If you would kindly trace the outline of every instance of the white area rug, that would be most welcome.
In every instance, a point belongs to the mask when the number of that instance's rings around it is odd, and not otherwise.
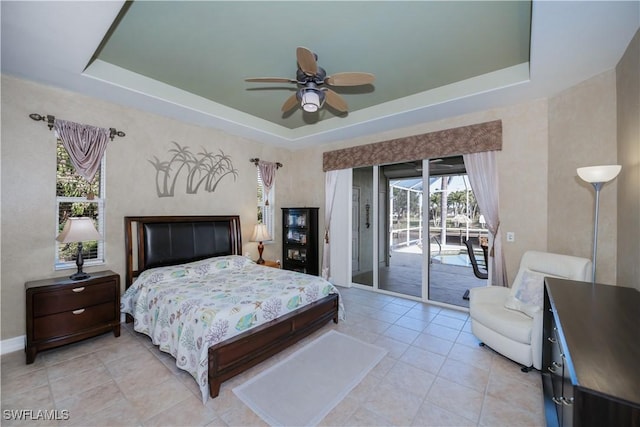
[[[316,339],[270,368],[237,387],[233,389],[234,393],[259,416],[272,426],[315,426],[367,375],[367,374],[386,354],[387,350],[332,330]]]

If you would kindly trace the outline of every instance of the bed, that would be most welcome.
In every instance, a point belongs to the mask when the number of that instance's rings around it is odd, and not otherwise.
[[[221,383],[270,357],[324,326],[331,320],[336,324],[341,314],[339,294],[333,285],[319,277],[258,265],[241,256],[242,246],[239,216],[125,216],[126,288],[120,305],[129,322],[134,321],[134,330],[150,336],[155,345],[174,356],[178,367],[188,371],[197,381],[205,402],[209,394],[213,399],[219,394]],[[265,299],[257,300],[257,293]]]

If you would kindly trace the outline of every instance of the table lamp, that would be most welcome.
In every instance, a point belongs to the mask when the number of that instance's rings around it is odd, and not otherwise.
[[[72,217],[67,220],[61,233],[57,236],[56,241],[63,243],[71,243],[78,242],[76,258],[77,272],[69,277],[72,280],[83,280],[89,278],[90,275],[82,271],[83,263],[84,263],[82,254],[83,246],[83,242],[88,241],[99,240],[102,238],[96,229],[91,218],[87,217]]]
[[[265,260],[261,257],[264,249],[263,241],[267,241],[272,240],[268,232],[265,224],[256,224],[250,241],[259,242],[258,247],[259,257],[256,263],[259,264],[264,264]]]

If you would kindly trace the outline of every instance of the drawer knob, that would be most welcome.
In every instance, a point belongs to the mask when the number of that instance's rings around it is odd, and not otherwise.
[[[77,288],[73,288],[72,291],[77,293],[81,292],[85,290],[85,287],[79,287]]]
[[[84,308],[82,309],[80,309],[72,311],[73,314],[76,315],[82,314],[85,310]]]

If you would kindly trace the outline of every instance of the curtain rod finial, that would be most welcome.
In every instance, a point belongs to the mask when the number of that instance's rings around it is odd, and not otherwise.
[[[51,115],[46,115],[46,116],[35,113],[32,113],[28,116],[32,119],[36,121],[47,121],[47,124],[49,128],[49,130],[52,130],[54,126],[55,116]]]
[[[115,136],[121,137],[125,137],[125,133],[123,131],[119,131],[115,128],[109,128],[110,134],[109,136],[112,142]]]

